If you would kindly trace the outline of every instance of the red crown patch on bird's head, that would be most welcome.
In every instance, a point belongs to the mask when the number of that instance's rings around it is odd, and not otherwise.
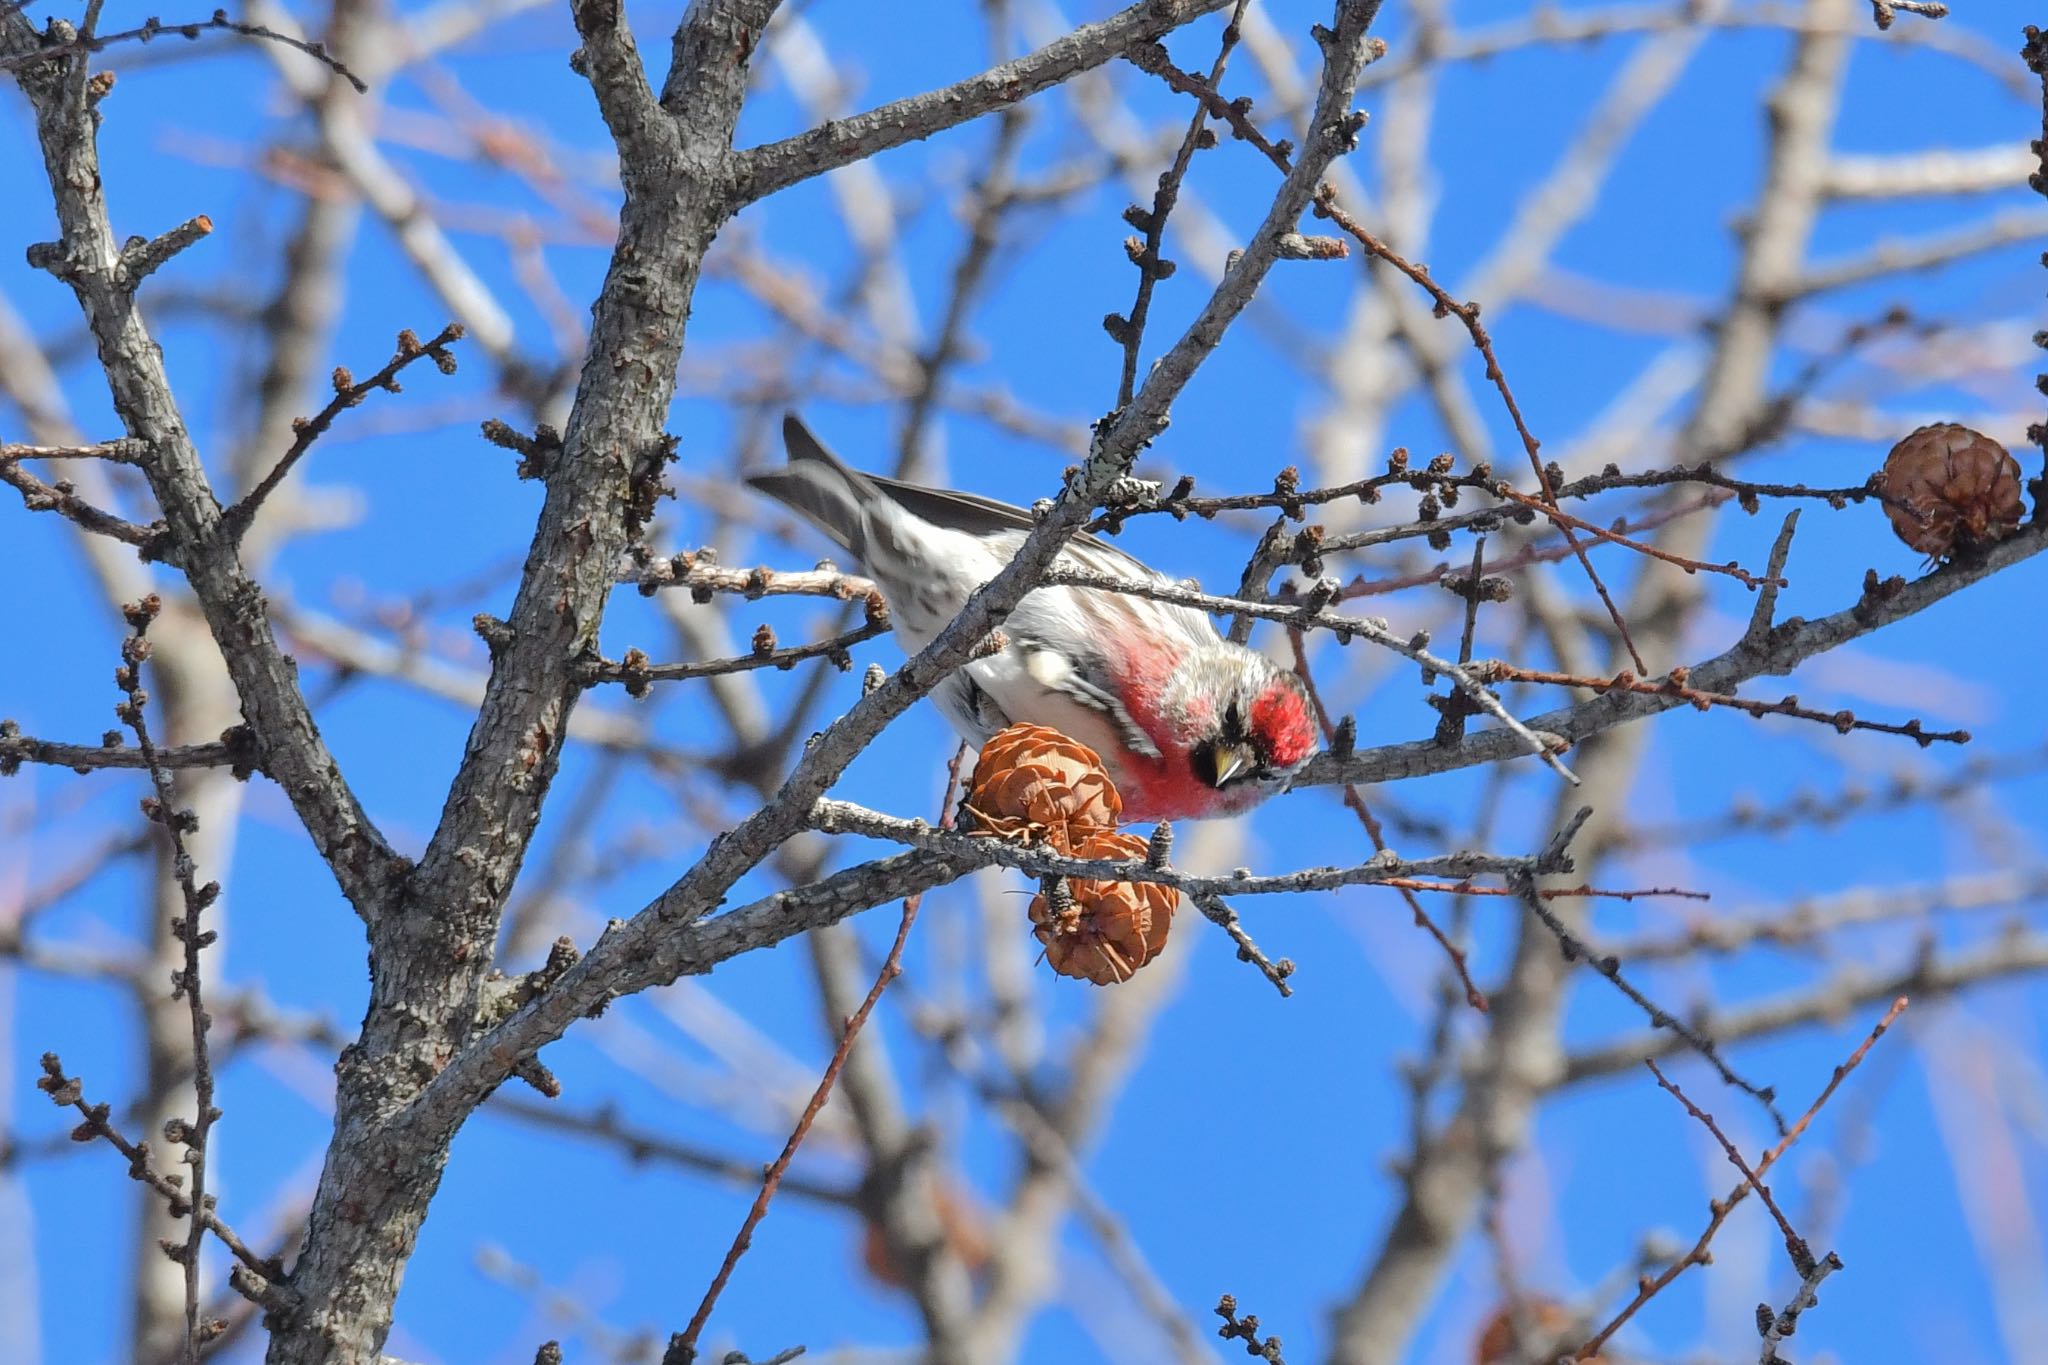
[[[1303,689],[1291,673],[1277,676],[1252,705],[1250,719],[1251,729],[1264,748],[1272,765],[1281,768],[1290,768],[1305,760],[1315,748],[1316,737]]]

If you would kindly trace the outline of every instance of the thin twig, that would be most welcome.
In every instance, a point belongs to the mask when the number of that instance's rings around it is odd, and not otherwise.
[[[116,681],[125,695],[116,712],[133,729],[157,796],[144,804],[145,815],[163,828],[172,846],[174,871],[185,913],[170,926],[182,947],[182,966],[172,974],[173,999],[182,996],[188,1005],[195,1112],[191,1122],[174,1119],[166,1127],[165,1137],[185,1146],[192,1208],[208,1210],[213,1202],[206,1190],[208,1143],[213,1124],[221,1115],[213,1103],[214,1081],[208,1038],[211,1021],[205,1009],[200,954],[218,935],[200,928],[202,912],[220,896],[218,881],[199,885],[184,835],[198,826],[195,812],[178,806],[168,771],[160,761],[146,721],[147,692],[141,686],[142,668],[153,652],[145,633],[161,611],[161,601],[154,593],[122,609],[133,633],[124,640]],[[201,1245],[206,1230],[202,1219],[193,1217],[182,1249],[164,1248],[184,1269],[186,1365],[198,1365],[203,1344],[215,1333],[200,1322]]]
[[[1574,1352],[1573,1360],[1587,1361],[1646,1304],[1692,1266],[1706,1263],[1711,1242],[1735,1206],[1751,1191],[1751,1179],[1746,1178],[1724,1198],[1710,1202],[1710,1221],[1692,1248],[1654,1277],[1643,1276],[1634,1296],[1613,1318]],[[1830,1080],[1806,1111],[1756,1164],[1752,1177],[1759,1181],[1803,1133],[1837,1089],[1908,1006],[1908,998],[1900,996],[1846,1061],[1835,1068]]]
[[[109,737],[96,746],[46,741],[22,735],[16,721],[0,719],[0,777],[14,774],[23,762],[70,768],[82,775],[98,769],[143,769],[151,766],[151,761],[140,749],[122,745],[118,731],[107,731]],[[235,727],[223,741],[156,749],[155,764],[166,769],[232,767],[243,774],[256,770],[257,758],[252,735],[243,727]]]
[[[1931,607],[1960,590],[2048,548],[2048,535],[2031,523],[1972,562],[1956,561],[1912,582],[1868,576],[1859,599],[1845,609],[1820,618],[1788,618],[1773,629],[1765,648],[1743,641],[1691,668],[1691,678],[1711,690],[1728,691],[1753,676],[1786,674],[1799,663]],[[1312,759],[1294,779],[1295,786],[1413,777],[1513,757],[1525,746],[1518,735],[1490,730],[1449,749],[1430,740],[1383,745],[1342,755],[1329,751]],[[1678,697],[1623,694],[1604,696],[1528,718],[1524,728],[1552,736],[1554,744],[1582,743],[1592,736],[1686,703]]]
[[[791,647],[779,647],[773,630],[765,624],[755,631],[750,654],[686,663],[656,664],[637,648],[628,648],[621,660],[595,659],[584,668],[587,683],[621,682],[632,697],[645,696],[652,682],[690,680],[766,668],[788,671],[801,661],[823,656],[842,672],[852,669],[850,647],[890,632],[889,612],[878,593],[867,598],[868,617],[862,625],[825,639]]]
[[[1612,955],[1596,955],[1590,945],[1566,925],[1535,890],[1534,878],[1524,878],[1519,882],[1524,902],[1553,935],[1568,960],[1582,961],[1605,978],[1649,1016],[1653,1029],[1668,1030],[1711,1064],[1723,1082],[1753,1097],[1765,1110],[1781,1134],[1787,1130],[1784,1119],[1776,1104],[1774,1088],[1755,1084],[1734,1071],[1722,1057],[1714,1040],[1655,1003],[1622,975],[1620,960]]]
[[[1294,992],[1288,981],[1296,968],[1292,960],[1284,957],[1276,962],[1268,958],[1244,928],[1236,910],[1219,896],[1208,893],[1192,893],[1190,898],[1204,915],[1231,937],[1240,960],[1254,964],[1283,997],[1290,997]]]
[[[1492,508],[1455,519],[1447,518],[1435,523],[1413,523],[1327,539],[1323,548],[1326,554],[1420,537],[1470,526],[1482,528],[1500,519]],[[1439,584],[1453,567],[1448,561],[1440,561],[1420,571],[1372,579],[1361,576],[1344,585],[1337,596],[1339,601],[1389,594],[1417,587]],[[1695,499],[1667,504],[1636,517],[1617,519],[1613,529],[1629,533],[1660,528],[1701,512],[1716,510],[1733,495],[1712,492]],[[1532,565],[1555,563],[1570,556],[1570,547],[1562,542],[1546,545],[1533,542],[1490,564],[1493,577],[1504,577]],[[1282,591],[1277,600],[1288,601],[1292,595]]]
[[[900,974],[902,953],[924,897],[922,891],[906,898],[895,937],[874,982],[860,1006],[848,1020],[822,1076],[777,1159],[767,1168],[760,1190],[686,1329],[672,1337],[663,1358],[663,1365],[691,1365],[697,1358],[697,1341],[738,1262],[750,1246],[753,1233],[764,1218],[786,1172],[819,1113],[829,1100],[858,1036],[885,989]],[[950,761],[941,806],[941,828],[950,828],[955,806],[953,796],[967,749],[963,742]]]
[[[1425,930],[1440,947],[1464,989],[1467,1005],[1484,1014],[1489,1006],[1486,997],[1470,975],[1467,951],[1452,940],[1425,910],[1412,886],[1392,881],[1410,911],[1415,925]],[[1327,746],[1337,743],[1337,729],[1313,679],[1301,629],[1289,630],[1297,671],[1306,689]],[[1389,854],[1383,828],[1354,783],[1342,785],[1343,800],[1362,825],[1378,855]],[[1464,643],[1469,646],[1469,633]]]
[[[1164,514],[1181,521],[1192,515],[1208,521],[1228,511],[1279,510],[1298,522],[1308,507],[1356,500],[1367,505],[1378,504],[1385,489],[1406,487],[1424,495],[1470,490],[1548,512],[1548,505],[1503,483],[1488,465],[1479,465],[1466,472],[1409,467],[1406,449],[1394,451],[1389,471],[1346,483],[1316,488],[1300,488],[1298,476],[1283,471],[1271,493],[1195,497],[1193,476],[1183,476],[1170,492],[1109,507],[1089,524],[1088,530],[1114,533],[1130,518]],[[1868,485],[1824,486],[1741,479],[1725,474],[1711,460],[1654,470],[1625,472],[1614,466],[1554,486],[1559,501],[1587,499],[1609,492],[1701,485],[1725,491],[1749,509],[1764,499],[1824,501],[1836,509],[1869,500],[1885,502],[1884,495]],[[1383,543],[1389,529],[1417,535],[1483,522],[1493,509],[1482,509],[1461,517],[1417,522],[1365,533],[1381,539],[1359,540],[1334,536],[1320,548],[1331,550]],[[1723,567],[1678,559],[1679,564],[1714,571]],[[1600,534],[1599,526],[1580,521],[1582,528]],[[1816,358],[1816,365],[1835,359],[1832,354]],[[1652,529],[1657,523],[1643,523],[1634,529]]]
[[[1832,1274],[1845,1268],[1838,1253],[1832,1251],[1812,1262],[1785,1308],[1772,1313],[1767,1305],[1760,1304],[1756,1313],[1760,1337],[1759,1365],[1791,1365],[1777,1350],[1778,1344],[1794,1333],[1801,1314],[1816,1303],[1818,1285]]]
[[[1217,1330],[1217,1336],[1226,1340],[1241,1340],[1244,1344],[1244,1354],[1265,1361],[1270,1365],[1285,1365],[1281,1354],[1282,1343],[1279,1337],[1270,1335],[1262,1340],[1257,1335],[1260,1324],[1258,1315],[1247,1314],[1240,1317],[1237,1311],[1237,1301],[1233,1295],[1223,1294],[1213,1311],[1225,1321]]]
[[[1534,498],[1503,486],[1496,489],[1498,495],[1509,501],[1538,510],[1565,535],[1568,545],[1572,543],[1572,530],[1583,531],[1599,540],[1620,546],[1676,566],[1689,573],[1706,572],[1729,576],[1753,590],[1763,586],[1785,587],[1786,583],[1781,579],[1756,577],[1733,562],[1715,564],[1672,553],[1648,542],[1639,541],[1563,511],[1550,500]]]
[[[1459,302],[1433,280],[1425,268],[1405,260],[1337,205],[1335,187],[1326,183],[1318,187],[1313,205],[1316,215],[1329,218],[1358,240],[1369,253],[1395,267],[1432,295],[1438,316],[1456,315],[1468,330],[1474,344],[1486,361],[1486,375],[1495,387],[1521,439],[1544,497],[1527,502],[1544,510],[1562,534],[1600,598],[1639,671],[1648,671],[1617,604],[1577,539],[1574,528],[1589,525],[1558,510],[1555,481],[1539,455],[1539,443],[1528,426],[1501,367],[1489,335],[1479,320],[1479,304]],[[1259,135],[1246,116],[1249,104],[1223,104],[1218,115],[1230,120],[1238,135],[1254,143],[1283,172],[1291,169],[1291,146],[1273,143]],[[1210,101],[1220,101],[1214,75],[1201,90],[1197,123],[1210,111]],[[1176,71],[1184,83],[1182,88],[1194,88],[1191,79]],[[1160,58],[1148,70],[1171,66]],[[1632,548],[1648,549],[1630,542]]]
[[[276,1260],[259,1255],[228,1225],[219,1218],[211,1205],[195,1208],[178,1178],[160,1173],[151,1162],[148,1145],[131,1141],[109,1123],[110,1108],[103,1103],[89,1103],[84,1099],[81,1079],[65,1076],[60,1058],[53,1052],[44,1053],[41,1060],[43,1074],[35,1083],[57,1106],[72,1108],[84,1119],[71,1133],[73,1141],[83,1142],[102,1138],[128,1159],[130,1176],[164,1198],[175,1216],[194,1216],[248,1269],[264,1281],[268,1289],[289,1299],[293,1296],[285,1283],[283,1266]]]
[[[135,28],[101,35],[90,31],[68,32],[70,26],[63,21],[53,21],[48,31],[49,45],[40,49],[0,59],[0,70],[15,69],[77,51],[97,53],[114,44],[126,41],[149,42],[161,36],[176,36],[195,41],[206,32],[224,32],[256,40],[278,43],[298,51],[322,63],[349,82],[359,94],[368,92],[368,86],[318,42],[308,42],[260,25],[232,20],[225,9],[216,9],[208,20],[167,24],[152,16]]]
[[[1422,266],[1408,262],[1342,209],[1332,188],[1326,185],[1317,198],[1316,211],[1356,238],[1370,254],[1392,266],[1431,294],[1439,316],[1454,315],[1463,323],[1485,361],[1487,378],[1492,382],[1512,420],[1537,477],[1543,497],[1539,505],[1563,535],[1600,598],[1638,670],[1648,672],[1617,604],[1575,536],[1572,519],[1558,509],[1553,480],[1540,455],[1540,445],[1525,421],[1494,350],[1492,340],[1479,319],[1480,308],[1476,302],[1459,302],[1440,286]]]
[[[1207,127],[1208,108],[1198,103],[1171,166],[1159,178],[1150,211],[1134,205],[1126,209],[1123,218],[1144,235],[1126,240],[1125,249],[1139,272],[1135,298],[1127,315],[1110,314],[1103,319],[1104,328],[1121,349],[1121,367],[1115,408],[1120,410],[1132,402],[1137,380],[1140,350],[1153,294],[1158,281],[1172,275],[1175,265],[1160,255],[1167,221],[1174,207],[1196,151],[1215,142]],[[1250,0],[1237,0],[1230,20],[1225,26],[1217,56],[1211,66],[1208,81],[1212,88],[1219,82],[1240,34],[1240,25]]]
[[[1421,859],[1402,859],[1390,852],[1353,865],[1314,867],[1284,873],[1256,875],[1245,869],[1224,876],[1198,876],[1151,864],[1148,859],[1094,859],[1065,856],[1043,847],[1027,847],[999,839],[955,832],[919,819],[903,819],[843,801],[820,798],[810,810],[809,827],[831,834],[854,834],[891,841],[942,855],[945,860],[971,866],[998,865],[1040,876],[1076,877],[1102,881],[1141,881],[1173,886],[1187,896],[1288,894],[1357,885],[1376,885],[1394,877],[1491,875],[1512,878],[1555,872],[1569,867],[1558,848],[1533,856],[1506,856],[1460,851]]]
[[[93,459],[128,465],[139,464],[148,449],[143,443],[132,438],[123,437],[95,444],[72,446],[47,446],[28,444],[0,443],[0,465],[31,459]]]
[[[1608,899],[1626,902],[1650,898],[1671,898],[1706,901],[1712,898],[1710,893],[1674,887],[1609,889],[1579,886],[1556,888],[1539,888],[1536,894],[1543,899]],[[1509,897],[1525,894],[1516,888],[1487,887],[1464,880],[1453,883],[1421,880],[1413,878],[1390,878],[1378,884],[1417,891],[1465,896]]]
[[[1676,1083],[1668,1079],[1653,1058],[1644,1058],[1644,1064],[1652,1073],[1661,1087],[1676,1098],[1696,1120],[1703,1124],[1720,1145],[1729,1161],[1745,1179],[1778,1224],[1795,1269],[1803,1276],[1811,1271],[1814,1259],[1806,1240],[1797,1233],[1757,1171],[1752,1169],[1734,1142],[1726,1136],[1714,1118],[1692,1101]]]
[[[841,572],[827,561],[810,570],[776,570],[763,565],[747,569],[720,565],[711,547],[659,557],[643,544],[630,549],[618,581],[635,584],[644,596],[669,588],[688,589],[694,602],[708,605],[718,593],[738,595],[752,600],[775,595],[825,596],[848,602],[878,592],[877,585],[866,577]]]
[[[1926,731],[1917,717],[1900,724],[1861,719],[1848,709],[1827,712],[1801,706],[1795,693],[1772,703],[1689,687],[1690,670],[1684,666],[1676,667],[1660,681],[1639,679],[1626,672],[1608,679],[1517,666],[1497,661],[1486,661],[1470,666],[1474,677],[1486,682],[1515,681],[1582,688],[1603,694],[1615,691],[1680,698],[1702,712],[1714,707],[1739,710],[1753,717],[1786,716],[1826,724],[1843,734],[1857,729],[1910,737],[1924,748],[1936,742],[1967,744],[1972,737],[1967,730]]]
[[[340,413],[363,402],[369,394],[380,389],[395,393],[401,391],[395,376],[420,358],[431,357],[442,374],[453,374],[457,363],[448,346],[465,334],[460,323],[450,323],[430,340],[422,344],[410,329],[399,332],[394,355],[379,371],[358,384],[348,369],[337,366],[332,375],[334,396],[314,418],[294,421],[295,441],[270,471],[240,500],[221,514],[222,529],[233,540],[243,535],[266,499],[273,493],[315,441],[329,429]]]
[[[31,511],[54,511],[86,531],[138,547],[152,546],[159,537],[162,525],[142,526],[104,510],[78,495],[69,481],[61,480],[54,484],[44,482],[14,459],[0,460],[0,480],[20,492],[24,506]]]

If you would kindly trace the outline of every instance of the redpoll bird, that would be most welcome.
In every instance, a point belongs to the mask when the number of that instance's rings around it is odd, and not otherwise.
[[[1315,749],[1315,736],[1303,687],[1296,676],[1251,650],[1223,640],[1201,611],[1116,592],[1055,586],[1031,591],[1001,625],[1008,646],[951,674],[933,696],[956,729],[977,745],[1013,722],[1048,725],[1097,750],[1122,796],[1127,819],[1146,820],[1223,816],[1245,811],[1278,789]],[[783,424],[790,465],[747,482],[794,509],[858,559],[889,602],[895,634],[910,653],[923,648],[953,619],[972,593],[1010,561],[1034,523],[1028,511],[988,499],[866,475],[844,465],[792,414]],[[1096,537],[1080,533],[1061,555],[1065,566],[1147,583],[1172,581]]]

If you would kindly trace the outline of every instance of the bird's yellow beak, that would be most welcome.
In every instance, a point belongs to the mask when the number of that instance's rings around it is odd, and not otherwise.
[[[1220,788],[1227,784],[1235,775],[1253,770],[1256,765],[1256,755],[1248,746],[1236,745],[1226,745],[1217,747],[1215,785]]]

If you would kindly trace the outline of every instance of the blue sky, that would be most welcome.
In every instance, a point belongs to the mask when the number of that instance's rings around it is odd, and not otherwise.
[[[1253,933],[1301,967],[1284,1001],[1191,914],[1187,970],[1085,1164],[1172,1296],[1206,1333],[1211,1302],[1228,1291],[1310,1361],[1388,1214],[1407,1114],[1395,1062],[1421,1048],[1437,958],[1393,897],[1356,890],[1253,907]],[[2013,1299],[2048,1293],[2036,1203],[2048,1199],[2041,991],[2024,981],[1917,1008],[1778,1173],[1787,1210],[1835,1201],[1828,1243],[1848,1262],[1800,1330],[1797,1359],[2007,1361]],[[495,1246],[620,1331],[680,1327],[752,1194],[485,1114],[463,1130],[404,1288],[391,1350],[417,1361],[524,1362],[548,1335],[597,1360],[597,1347],[478,1263]],[[475,426],[509,410],[478,356],[451,379],[423,373],[345,419],[309,459],[313,485],[349,492],[352,523],[293,541],[269,579],[274,598],[337,616],[457,580],[480,585],[429,610],[432,643],[479,667],[469,616],[504,608],[539,498]],[[101,140],[117,232],[151,233],[204,211],[217,229],[154,284],[260,301],[295,191],[248,171],[251,154],[298,129],[264,54],[213,39],[170,63],[125,50]],[[1717,30],[1624,149],[1595,209],[1554,253],[1566,277],[1710,302],[1723,290],[1738,247],[1730,223],[1759,177],[1760,96],[1783,68],[1784,33]],[[1570,1296],[1600,1284],[1656,1228],[1690,1242],[1731,1172],[1649,1077],[1632,1072],[1562,1095],[1541,1113],[1533,1158],[1510,1168],[1508,1216],[1531,1284]],[[1113,401],[1116,357],[1099,319],[1129,302],[1122,191],[1110,185],[1023,220],[1000,254],[958,383],[994,387],[1078,427]],[[1643,854],[1603,869],[1606,884],[1679,883],[1714,893],[1708,915],[1856,886],[2037,866],[2048,785],[2038,774],[1990,787],[1966,819],[1916,811]],[[2026,565],[1785,682],[1811,705],[1967,727],[1986,754],[2038,746],[2038,566]],[[1480,259],[1640,36],[1449,67],[1431,124],[1432,268],[1454,281]],[[1185,396],[1150,459],[1215,491],[1264,488],[1329,401],[1288,356],[1288,336],[1331,347],[1357,288],[1352,266],[1287,267]],[[0,1300],[19,1305],[10,1360],[111,1361],[120,1350],[131,1186],[103,1147],[25,1163],[0,1192],[22,1229],[0,1252]],[[34,735],[91,739],[109,724],[118,621],[98,598],[60,521],[0,506],[0,709]],[[367,987],[360,929],[272,787],[252,787],[232,873],[226,976],[352,1028]],[[1630,814],[1653,824],[1963,761],[1888,737],[1682,712],[1657,725]],[[858,1230],[842,1211],[782,1198],[722,1302],[712,1336],[752,1350],[915,1342],[915,1314],[857,1268]],[[579,316],[602,279],[606,251],[503,170],[414,145],[447,87],[409,76],[390,93],[387,154],[443,208],[456,244],[511,311],[522,347],[548,356],[551,334],[491,213],[532,218],[560,292]],[[2016,142],[2038,127],[2038,106],[1963,55],[1928,50],[1904,15],[1892,40],[1857,40],[1837,148],[1872,154]],[[677,1002],[632,1002],[549,1051],[574,1103],[754,1162],[782,1141],[736,1106],[687,1102],[710,1057],[664,1012]],[[366,806],[402,849],[425,844],[467,731],[458,706],[374,679],[323,703],[320,723]],[[239,1057],[223,1074],[220,1188],[229,1221],[260,1226],[276,1190],[307,1179],[328,1131],[326,1064],[268,1047]],[[1486,315],[1533,428],[1560,450],[1677,338],[1529,304]],[[31,1144],[61,1127],[33,1086],[35,1056],[51,1047],[103,1097],[123,1096],[138,1071],[128,1001],[106,986],[11,970],[0,977],[13,1129]],[[514,17],[438,65],[480,104],[547,135],[579,168],[608,156],[561,6]],[[975,7],[932,0],[878,7],[823,0],[803,12],[869,105],[970,74],[987,54]],[[1752,1207],[1624,1340],[1659,1359],[1753,1353],[1750,1309],[1791,1284],[1767,1222]],[[88,432],[113,433],[66,291],[22,265],[21,249],[52,230],[23,104],[0,99],[0,294],[65,356],[64,389]],[[2018,242],[1922,275],[1831,293],[1810,313],[1820,331],[1903,302],[1926,320],[2041,325],[2039,242]],[[0,884],[38,884],[133,813],[134,781],[28,770],[0,790]],[[900,187],[901,260],[922,335],[937,324],[962,234],[947,192],[973,175],[993,132],[977,125],[887,154],[877,167]],[[714,278],[699,291],[671,430],[682,438],[679,476],[719,477],[737,425],[729,380],[688,369],[751,344],[793,344],[740,289]],[[1857,934],[1823,954],[1764,953],[1650,975],[1661,1000],[1741,1002],[1796,988],[1848,962],[1903,963],[1917,934],[1974,942],[1994,926],[1966,916]],[[1068,1229],[1058,1270],[1070,1292],[1033,1322],[1022,1360],[1163,1359],[1088,1237]],[[364,224],[332,360],[368,372],[404,326],[428,335],[446,313],[381,224]],[[621,782],[595,843],[649,829],[659,850],[577,897],[579,938],[668,885],[700,847],[669,786],[636,770]],[[1864,570],[1919,572],[1873,508],[1808,509],[1781,612],[1817,616],[1853,601]],[[811,1075],[828,1054],[803,948],[794,944],[733,962],[697,984]],[[246,420],[250,347],[233,326],[165,307],[158,329],[191,426],[215,450]],[[892,1000],[873,1024],[977,1189],[1002,1189],[1013,1151]],[[954,411],[932,429],[933,478],[1024,503],[1051,490],[1064,457]],[[814,181],[744,213],[729,231],[840,292],[854,257],[827,187]],[[901,814],[929,814],[951,740],[921,707],[853,767],[841,794]],[[1249,821],[1241,860],[1276,869],[1362,857],[1359,831],[1329,790],[1294,794]],[[1816,260],[2030,206],[2022,191],[1834,208],[1816,230]],[[1852,364],[1837,389],[1892,415],[2025,411],[2027,374],[1928,384]],[[1736,1049],[1737,1062],[1802,1108],[1876,1014]],[[1474,1239],[1415,1339],[1412,1361],[1460,1361],[1495,1294],[1487,1249]],[[1227,590],[1251,541],[1244,524],[1182,527],[1137,524],[1125,543],[1167,569]],[[1430,731],[1409,674],[1331,661],[1334,697],[1371,742]],[[64,901],[42,923],[54,939],[101,944],[136,931],[137,869],[124,864]],[[908,957],[910,987],[944,999],[977,904],[968,886],[931,896]],[[1797,433],[1753,458],[1755,477],[1855,484],[1882,459],[1873,443]],[[1193,186],[1236,234],[1257,221],[1273,177],[1249,150],[1229,143],[1198,160]],[[816,399],[805,415],[843,454],[873,469],[891,461],[901,405]],[[1943,28],[2016,72],[2021,4],[1963,4]],[[1591,981],[1572,998],[1567,1045],[1638,1031],[1627,1002]],[[654,609],[625,593],[606,622],[605,651],[674,652]],[[1502,852],[1533,846],[1553,790],[1533,768],[1509,788]],[[1057,165],[1084,145],[1066,104],[1038,101],[1024,164]],[[1480,786],[1462,773],[1391,793],[1405,808],[1462,823]],[[741,142],[776,138],[808,122],[778,79],[768,78],[741,123]],[[1673,1072],[1754,1148],[1765,1127],[1694,1062]],[[660,736],[687,749],[711,724],[703,696],[677,690],[656,702]],[[1728,516],[1710,556],[1760,566],[1778,520]],[[1197,270],[1163,285],[1150,340],[1163,346],[1203,298]],[[1509,904],[1474,906],[1475,960],[1485,978],[1513,942]],[[1093,1005],[1084,987],[1038,979],[1045,1028],[1066,1037]],[[1398,405],[1385,436],[1425,457],[1446,442],[1426,403]],[[1740,631],[1748,594],[1714,578],[1701,657]],[[1618,938],[1696,912],[1683,904],[1602,907],[1596,923]],[[730,534],[727,561],[807,565],[822,548]],[[1142,117],[1184,116],[1165,92],[1124,66],[1114,85]],[[804,602],[759,604],[787,641],[822,629],[830,614]],[[1404,630],[1441,621],[1441,603],[1411,592],[1370,604]],[[537,858],[597,763],[572,748]],[[711,523],[686,496],[661,511],[675,545],[698,545]],[[637,4],[643,51],[661,61],[677,6]],[[1266,10],[1298,44],[1325,6],[1275,1]],[[795,364],[843,392],[863,377],[841,359]],[[1493,2],[1457,6],[1453,23],[1476,28],[1522,12]],[[1183,63],[1207,62],[1215,20],[1174,40]],[[826,1144],[799,1168],[843,1180],[852,1168]],[[1377,31],[1403,52],[1411,16],[1391,2]],[[878,957],[896,920],[884,907],[858,926]],[[1376,120],[1353,167],[1377,186]],[[1483,420],[1504,452],[1514,433],[1484,394]],[[770,700],[794,696],[802,673],[762,679]],[[825,715],[852,698],[858,673],[834,682]],[[18,439],[20,414],[0,404],[0,439]],[[1601,566],[1625,586],[1630,563],[1604,550]],[[1233,77],[1264,93],[1243,55]]]

